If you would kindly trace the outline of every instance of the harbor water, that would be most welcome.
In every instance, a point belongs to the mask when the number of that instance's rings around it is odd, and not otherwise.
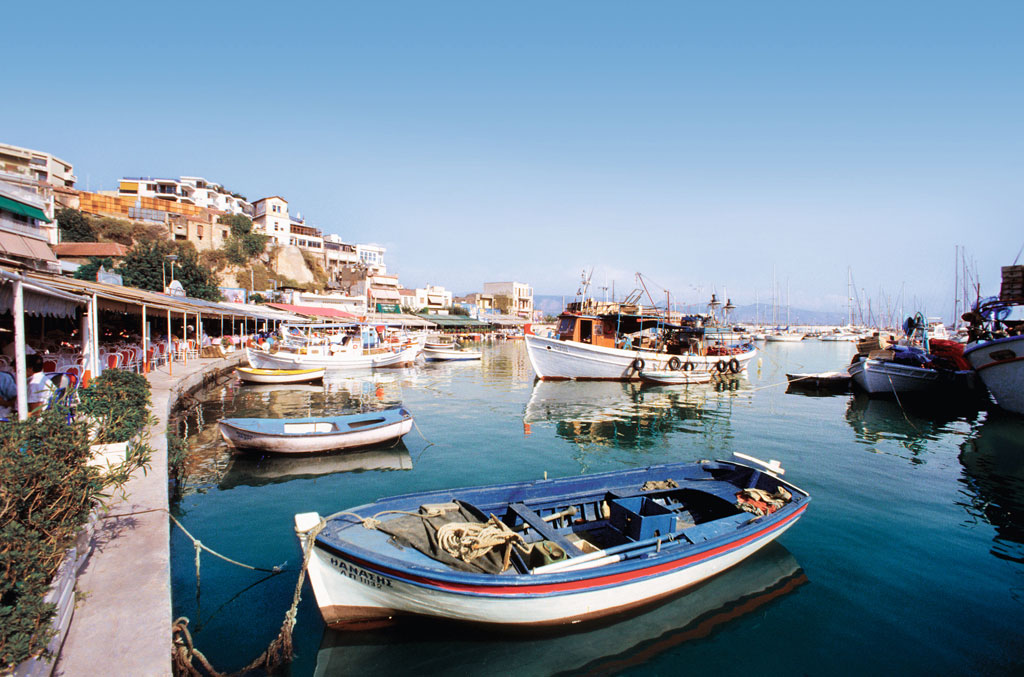
[[[698,386],[653,387],[616,382],[535,382],[524,345],[513,342],[483,347],[482,362],[424,364],[411,369],[329,374],[323,386],[242,386],[231,378],[198,395],[199,404],[177,423],[189,446],[188,476],[171,511],[197,540],[233,560],[265,569],[284,564],[278,575],[245,569],[203,552],[197,572],[194,543],[172,526],[171,542],[174,613],[189,618],[194,643],[220,671],[236,670],[258,656],[277,635],[292,598],[302,557],[293,529],[294,513],[316,511],[324,515],[392,494],[613,470],[666,462],[726,458],[734,451],[780,461],[791,481],[814,497],[806,515],[775,544],[726,573],[660,605],[601,626],[509,636],[438,622],[411,622],[371,632],[326,631],[307,582],[294,628],[295,660],[280,673],[296,675],[694,674],[743,675],[763,671],[803,674],[1021,674],[1024,652],[1024,419],[971,403],[923,406],[851,395],[815,396],[787,392],[785,373],[844,370],[855,348],[850,343],[807,341],[763,345],[748,374]],[[218,435],[217,420],[232,416],[299,417],[363,411],[401,403],[413,413],[417,427],[397,446],[316,458],[255,460],[231,454]]]

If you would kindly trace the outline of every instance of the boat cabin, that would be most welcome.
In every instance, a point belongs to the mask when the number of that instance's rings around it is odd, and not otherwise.
[[[703,327],[668,324],[663,317],[626,315],[581,315],[570,313],[562,313],[555,336],[560,340],[588,344],[596,346],[629,350],[651,350],[673,355],[702,355],[706,352]]]

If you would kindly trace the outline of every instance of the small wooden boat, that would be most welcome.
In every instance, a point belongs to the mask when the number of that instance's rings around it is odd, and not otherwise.
[[[787,373],[788,387],[794,389],[820,391],[841,392],[848,389],[852,378],[848,373],[832,371],[817,373]]]
[[[650,371],[640,371],[640,377],[642,381],[657,385],[678,385],[708,383],[712,377],[712,373],[710,372],[659,370],[652,370]]]
[[[359,448],[396,441],[409,432],[413,424],[413,417],[402,406],[385,410],[340,416],[294,419],[254,418],[236,418],[224,419],[219,422],[220,431],[228,446],[239,450],[263,453],[292,454],[305,454]]]
[[[423,354],[426,361],[470,361],[481,360],[481,351],[459,349],[451,345],[444,346],[436,345],[426,345],[423,350]]]
[[[326,368],[302,369],[266,369],[243,367],[237,367],[236,372],[241,380],[249,383],[270,384],[304,383],[324,379]]]
[[[308,575],[325,622],[334,627],[384,623],[400,615],[425,615],[498,626],[565,625],[624,612],[678,592],[735,565],[777,538],[800,518],[810,502],[809,494],[780,478],[784,471],[776,461],[769,463],[738,454],[747,463],[718,461],[677,463],[556,479],[417,493],[383,499],[322,518],[316,512],[295,515],[296,532],[309,553]]]

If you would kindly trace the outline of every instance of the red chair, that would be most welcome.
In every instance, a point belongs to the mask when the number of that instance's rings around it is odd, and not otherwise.
[[[48,359],[43,360],[43,371],[48,373],[57,371],[57,364],[56,360]]]
[[[117,353],[109,353],[106,358],[107,360],[107,368],[111,369],[115,369],[120,368],[122,359],[121,355]]]

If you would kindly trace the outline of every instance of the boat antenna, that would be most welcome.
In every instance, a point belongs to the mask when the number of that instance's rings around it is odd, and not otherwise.
[[[1018,253],[1015,258],[1012,265],[1017,265],[1021,255],[1024,250],[1024,243],[1022,243],[1022,245],[1018,252]]]

